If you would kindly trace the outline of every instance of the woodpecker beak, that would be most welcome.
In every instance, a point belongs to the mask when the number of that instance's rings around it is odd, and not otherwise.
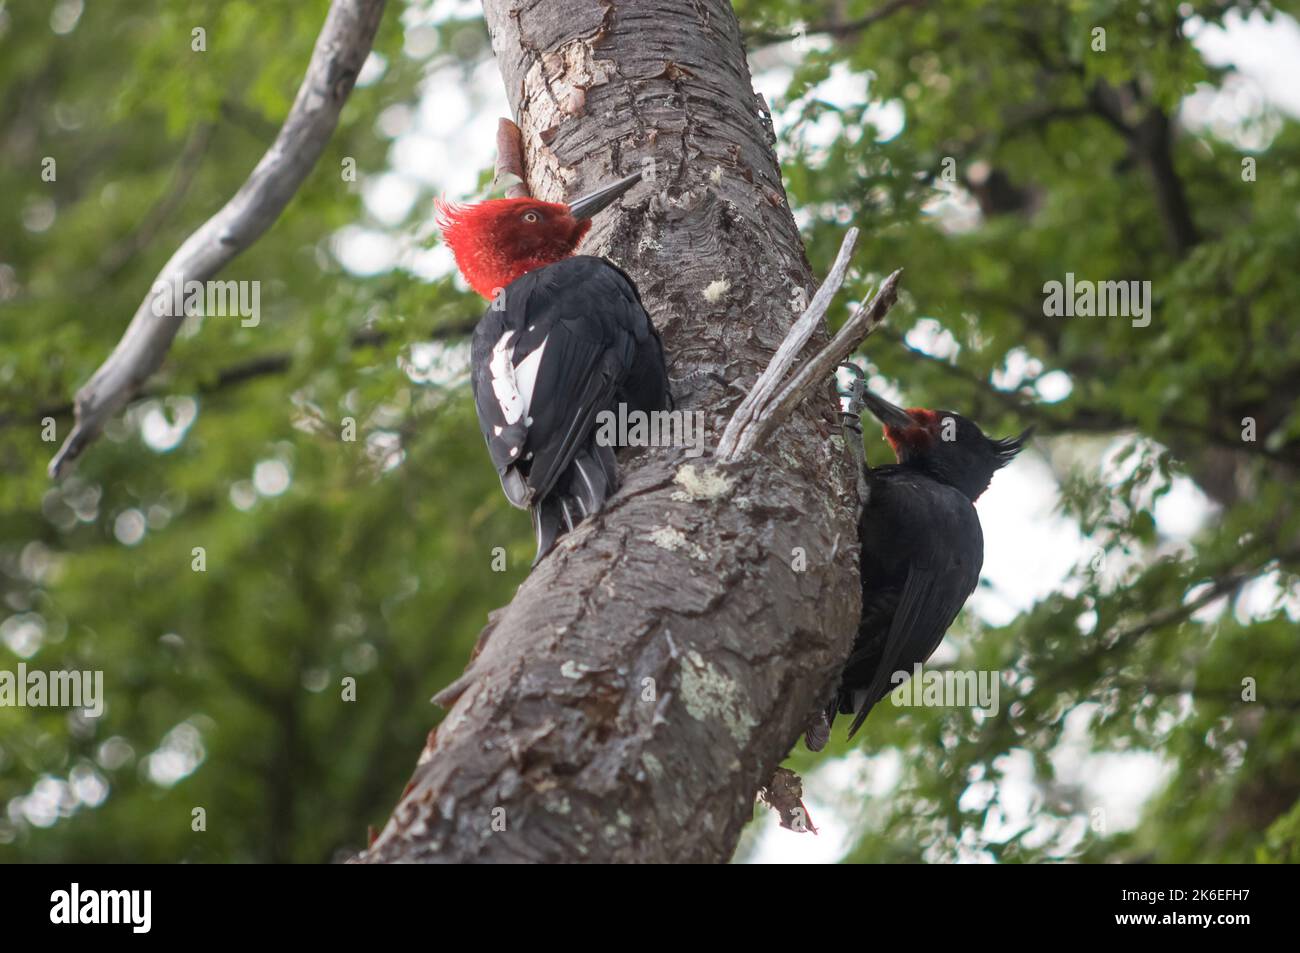
[[[597,190],[570,203],[569,207],[572,217],[579,221],[589,219],[613,203],[641,179],[642,175],[639,171],[617,182]]]
[[[863,389],[862,400],[867,409],[885,426],[905,430],[915,426],[917,422],[903,409],[883,399],[869,390]]]

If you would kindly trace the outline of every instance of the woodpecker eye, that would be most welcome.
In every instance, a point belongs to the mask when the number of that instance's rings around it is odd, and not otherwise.
[[[522,216],[522,221],[533,224],[540,222],[540,214],[534,211],[527,211]]]

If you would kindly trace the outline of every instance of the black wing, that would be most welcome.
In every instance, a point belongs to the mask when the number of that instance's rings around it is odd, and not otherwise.
[[[869,477],[872,486],[870,504],[863,512],[860,534],[863,546],[864,624],[845,676],[853,675],[842,688],[841,703],[855,714],[850,736],[860,727],[872,707],[896,686],[891,677],[896,671],[911,673],[914,664],[925,662],[933,653],[978,583],[982,565],[984,540],[974,505],[958,490],[919,474],[895,467],[881,467]],[[879,585],[885,592],[873,595],[872,586]]]
[[[589,256],[577,256],[528,273],[509,285],[483,318],[475,332],[472,356],[474,393],[481,428],[508,499],[519,507],[536,507],[554,493],[574,495],[573,516],[579,519],[600,506],[616,481],[612,451],[593,446],[598,415],[623,399],[635,409],[657,409],[667,404],[667,382],[660,340],[631,280],[611,263]],[[508,350],[510,368],[518,377],[522,410],[511,403],[509,389],[502,381],[502,363]],[[569,510],[558,510],[566,526],[572,523]],[[549,534],[539,528],[539,552]]]

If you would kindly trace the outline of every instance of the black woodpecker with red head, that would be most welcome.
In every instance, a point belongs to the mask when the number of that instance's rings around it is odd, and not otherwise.
[[[987,489],[994,474],[1020,453],[1032,430],[1014,438],[994,439],[985,435],[975,423],[955,412],[920,408],[902,409],[866,389],[859,373],[844,420],[851,437],[856,436],[858,450],[863,446],[857,416],[864,405],[883,424],[884,436],[896,453],[897,463],[863,468],[860,489],[863,507],[858,525],[863,610],[855,642],[833,697],[805,733],[809,749],[820,750],[827,740],[836,714],[853,715],[849,737],[857,731],[873,707],[933,654],[978,582],[984,555],[983,535],[974,502]]]
[[[553,546],[558,537],[598,510],[619,485],[613,447],[597,445],[597,416],[624,403],[629,412],[668,409],[670,396],[662,343],[630,276],[604,258],[573,254],[599,212],[615,202],[641,178],[638,172],[569,204],[550,203],[531,198],[497,199],[466,206],[439,204],[439,225],[466,282],[491,303],[471,338],[471,382],[481,429],[507,499],[517,507],[531,510],[537,545],[536,564]]]

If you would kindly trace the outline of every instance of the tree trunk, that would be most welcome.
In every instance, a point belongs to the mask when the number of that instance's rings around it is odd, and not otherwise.
[[[673,448],[623,452],[624,487],[599,515],[586,521],[530,574],[510,605],[493,613],[465,675],[438,697],[451,711],[431,737],[405,795],[362,861],[727,861],[754,809],[754,799],[831,689],[849,648],[859,613],[854,476],[840,436],[837,409],[829,382],[756,454],[729,466]],[[664,338],[679,408],[704,411],[710,446],[813,292],[812,276],[784,192],[765,108],[753,92],[736,17],[724,0],[639,0],[634,5],[588,0],[484,0],[485,13],[503,77],[522,132],[532,194],[558,201],[653,163],[654,176],[599,219],[583,250],[606,255],[632,274]],[[485,568],[495,541],[484,541]]]

